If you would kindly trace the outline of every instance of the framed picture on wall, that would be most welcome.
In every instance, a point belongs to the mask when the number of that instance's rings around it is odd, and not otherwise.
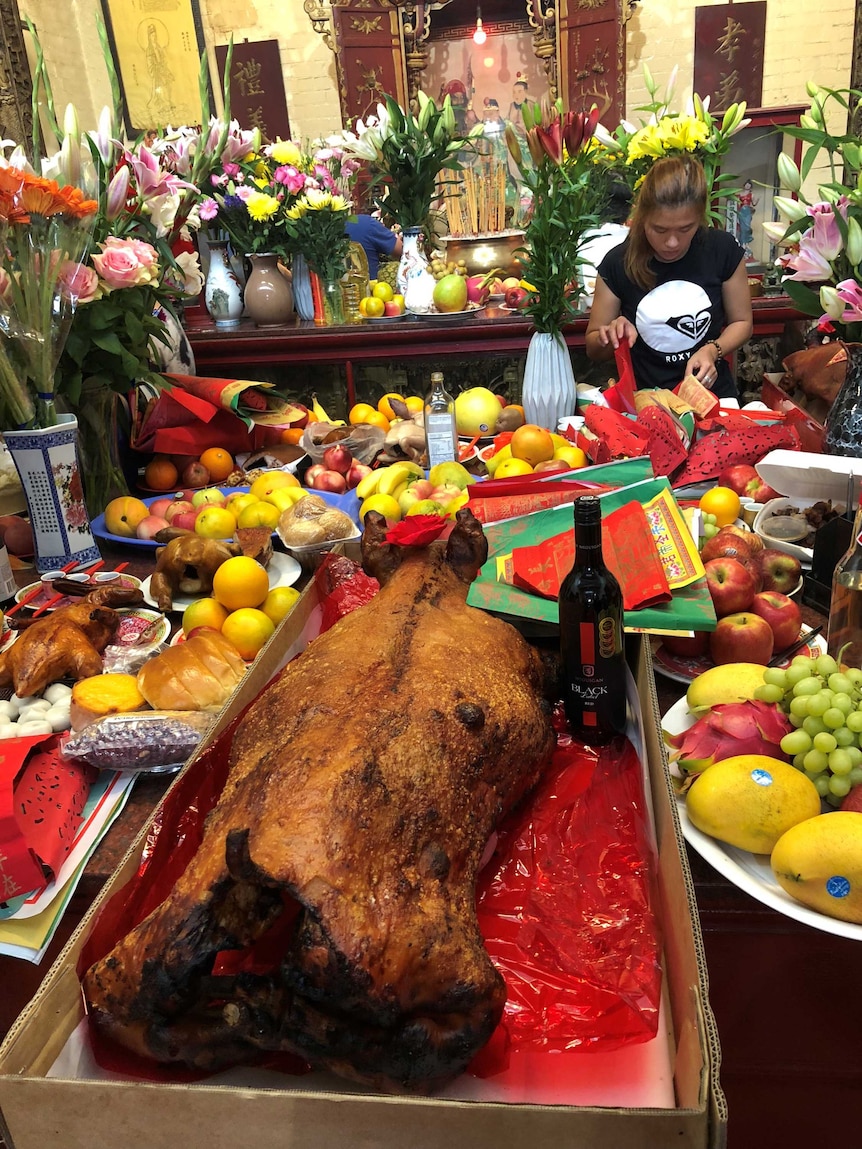
[[[204,41],[198,0],[101,0],[110,43],[120,80],[127,132],[134,134],[167,127],[200,123],[201,109],[198,83],[201,54],[204,50]]]

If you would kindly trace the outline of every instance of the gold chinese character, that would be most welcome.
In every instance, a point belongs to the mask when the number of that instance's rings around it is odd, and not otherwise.
[[[729,16],[726,23],[724,33],[718,40],[717,53],[725,56],[728,62],[732,62],[736,53],[741,49],[740,37],[747,34],[742,24]]]
[[[265,126],[264,115],[262,107],[259,106],[252,110],[248,110],[246,113],[249,123],[252,128],[259,128],[263,136],[267,138],[266,124]]]
[[[743,99],[744,93],[740,83],[740,79],[738,71],[734,69],[731,73],[721,73],[717,92],[718,108],[727,108],[733,103]]]
[[[242,95],[247,96],[258,94],[264,94],[264,90],[260,85],[261,65],[253,58],[239,65],[236,73]]]

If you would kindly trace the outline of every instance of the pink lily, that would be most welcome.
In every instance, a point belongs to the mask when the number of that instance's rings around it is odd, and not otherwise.
[[[830,280],[833,274],[831,265],[816,246],[810,233],[801,238],[798,251],[781,259],[782,265],[793,273],[785,277],[812,282],[820,282]]]
[[[161,168],[157,156],[146,145],[141,145],[137,153],[127,153],[126,158],[134,173],[140,197],[144,202],[154,197],[164,195],[177,195],[183,189],[196,190],[195,185],[182,180],[171,172]]]
[[[125,208],[130,184],[130,169],[125,164],[117,170],[107,189],[105,214],[107,220],[111,221],[118,217]]]
[[[839,209],[846,220],[847,212],[847,199],[843,197],[835,206],[823,202],[812,205],[808,208],[808,214],[813,218],[813,233],[812,240],[814,248],[826,259],[832,261],[843,249],[843,244],[838,226],[835,220],[835,209]]]
[[[862,320],[862,288],[855,280],[849,279],[836,284],[836,291],[840,299],[847,305],[841,316],[842,322],[850,322]]]

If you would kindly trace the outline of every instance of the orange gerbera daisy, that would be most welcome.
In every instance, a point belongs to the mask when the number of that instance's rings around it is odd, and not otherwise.
[[[20,208],[21,212],[50,216],[59,214],[80,217],[94,213],[98,206],[96,201],[84,199],[83,193],[77,188],[72,186],[60,187],[57,182],[24,173],[20,199]]]

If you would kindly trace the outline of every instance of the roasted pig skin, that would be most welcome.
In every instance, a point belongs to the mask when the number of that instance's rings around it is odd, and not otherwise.
[[[466,604],[467,589],[488,551],[479,523],[463,509],[448,543],[420,549],[387,545],[383,519],[366,516],[363,563],[383,584],[377,596],[315,640],[254,702],[234,737],[227,785],[207,821],[199,850],[169,898],[85,974],[85,993],[93,1021],[117,1040],[145,1056],[212,1069],[274,1049],[300,1054],[313,1064],[387,1091],[430,1091],[461,1072],[494,1031],[505,1003],[505,985],[487,956],[475,919],[475,878],[487,842],[497,823],[535,783],[555,744],[539,658],[512,626]],[[278,919],[287,896],[299,911],[278,969],[212,979],[213,958],[219,950],[246,947]]]

